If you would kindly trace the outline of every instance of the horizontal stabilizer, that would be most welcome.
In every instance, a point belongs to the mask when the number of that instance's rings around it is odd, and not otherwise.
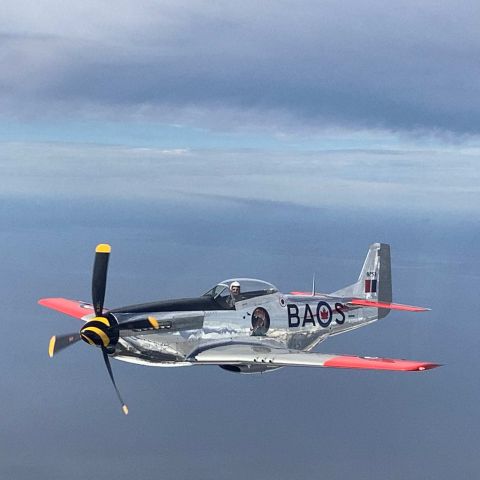
[[[435,363],[409,360],[369,357],[350,356],[305,352],[301,351],[255,345],[232,344],[230,345],[213,347],[198,353],[194,357],[199,364],[230,365],[263,365],[272,367],[293,366],[307,366],[333,368],[343,368],[377,370],[404,371],[422,371],[441,366]]]
[[[353,305],[358,306],[378,308],[393,310],[397,310],[406,311],[416,312],[429,311],[429,308],[408,305],[386,302],[381,302],[363,299],[352,299],[347,302],[347,306]]]
[[[71,300],[63,298],[46,298],[38,300],[38,303],[43,306],[60,312],[73,317],[80,319],[84,317],[95,313],[92,305],[86,302],[79,301],[75,300]]]
[[[378,308],[392,310],[396,310],[416,312],[429,311],[431,310],[428,308],[408,305],[388,302],[383,302],[358,298],[351,299],[345,300],[344,299],[346,306],[357,307],[361,306],[366,307]],[[309,297],[314,295],[310,292],[293,291],[295,292],[290,292],[291,295]]]

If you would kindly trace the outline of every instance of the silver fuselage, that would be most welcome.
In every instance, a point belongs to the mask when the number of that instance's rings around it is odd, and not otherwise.
[[[373,322],[378,318],[378,308],[352,308],[345,305],[347,299],[320,294],[312,296],[287,295],[276,292],[271,294],[236,302],[233,310],[152,312],[147,315],[154,317],[161,324],[168,324],[170,327],[152,332],[131,331],[120,339],[113,357],[119,360],[151,366],[183,366],[195,364],[194,355],[200,351],[213,346],[234,343],[244,343],[282,347],[294,350],[308,351],[331,335],[336,335],[355,329]],[[269,326],[266,332],[258,334],[252,326],[252,313],[259,307],[267,312],[269,317]],[[119,322],[145,317],[145,313],[137,314],[123,312],[114,315]]]

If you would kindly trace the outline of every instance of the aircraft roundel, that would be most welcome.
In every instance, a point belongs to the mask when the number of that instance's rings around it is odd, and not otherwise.
[[[321,301],[320,301],[317,306],[317,318],[319,322],[322,327],[325,327],[329,326],[332,320],[332,310],[330,306],[327,302]]]

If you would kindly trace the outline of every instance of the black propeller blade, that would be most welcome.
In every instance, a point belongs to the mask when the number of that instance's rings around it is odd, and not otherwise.
[[[115,381],[109,359],[107,351],[105,348],[102,348],[102,352],[105,364],[109,374],[111,380],[116,392],[118,398],[122,406],[122,410],[125,415],[128,415],[128,408],[121,396]]]
[[[53,336],[50,340],[48,352],[50,359],[57,353],[62,350],[79,341],[81,337],[79,333],[73,333],[57,336]]]
[[[83,338],[87,343],[101,347],[104,360],[107,370],[117,395],[122,405],[122,410],[126,416],[129,411],[121,396],[115,381],[109,359],[108,352],[114,352],[118,337],[119,328],[115,319],[108,315],[104,316],[103,311],[106,287],[108,264],[111,247],[107,244],[98,244],[96,249],[92,281],[92,302],[96,317],[85,323],[79,333],[76,333],[52,337],[49,344],[49,356],[53,357],[54,354],[71,345]],[[159,329],[158,322],[153,317],[145,322],[143,321],[137,325],[133,322],[134,326],[146,328]]]
[[[109,257],[111,250],[110,245],[106,244],[97,244],[94,264],[92,282],[92,303],[94,307],[95,315],[100,318],[103,314],[103,309],[106,287],[107,273]]]

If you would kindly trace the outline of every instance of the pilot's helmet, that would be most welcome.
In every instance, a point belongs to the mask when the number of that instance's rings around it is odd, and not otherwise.
[[[233,281],[230,285],[230,291],[234,294],[239,294],[240,292],[240,283],[237,281]]]

